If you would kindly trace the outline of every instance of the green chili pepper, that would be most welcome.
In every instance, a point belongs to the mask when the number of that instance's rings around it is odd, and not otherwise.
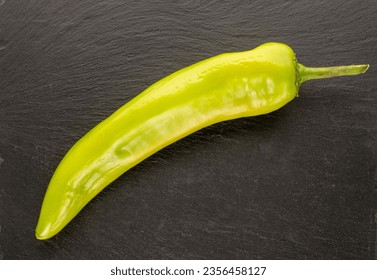
[[[155,83],[95,127],[74,145],[60,163],[51,180],[45,196],[36,230],[36,237],[41,240],[50,238],[56,234],[79,213],[82,208],[102,190],[122,174],[152,154],[174,142],[202,128],[220,122],[237,118],[266,114],[279,109],[297,96],[301,84],[309,80],[364,73],[368,69],[368,65],[358,65],[318,68],[309,68],[297,63],[294,52],[289,46],[278,43],[266,43],[250,51],[222,54],[205,60],[176,72]]]

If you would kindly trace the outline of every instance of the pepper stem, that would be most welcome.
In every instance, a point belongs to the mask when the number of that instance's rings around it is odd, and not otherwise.
[[[301,84],[309,80],[329,78],[341,76],[345,76],[356,75],[361,74],[366,72],[369,67],[369,64],[359,65],[340,66],[328,67],[320,67],[318,68],[306,67],[302,64],[298,64],[298,68],[299,82]]]

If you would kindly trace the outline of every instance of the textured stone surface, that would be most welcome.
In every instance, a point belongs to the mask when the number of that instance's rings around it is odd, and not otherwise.
[[[377,2],[373,0],[295,1],[93,1],[0,0],[0,259],[312,259],[376,259],[377,165],[376,145],[377,135],[377,86],[376,82],[377,48]],[[366,75],[307,83],[302,87],[299,98],[282,109],[269,115],[226,122],[200,131],[170,146],[129,171],[106,189],[95,199],[55,238],[42,243],[34,238],[34,230],[45,191],[50,178],[63,155],[88,130],[155,81],[185,66],[219,53],[250,49],[269,41],[285,42],[293,47],[301,63],[312,66],[370,63],[371,67]]]

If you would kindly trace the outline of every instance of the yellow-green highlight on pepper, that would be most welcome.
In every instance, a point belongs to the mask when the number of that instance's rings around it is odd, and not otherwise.
[[[146,158],[172,143],[194,132],[212,124],[237,118],[266,114],[279,109],[297,96],[301,84],[309,80],[364,73],[368,69],[368,65],[358,65],[318,68],[308,68],[298,63],[292,50],[289,46],[279,43],[266,43],[252,50],[241,52],[223,54],[210,58],[178,71],[155,83],[96,126],[81,139],[70,149],[57,168],[49,184],[43,203],[36,231],[36,237],[42,240],[50,238],[63,229],[80,211],[92,199],[102,190],[125,172]]]

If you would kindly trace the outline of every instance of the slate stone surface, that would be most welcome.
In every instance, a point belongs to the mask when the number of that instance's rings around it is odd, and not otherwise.
[[[373,0],[295,1],[171,1],[69,0],[65,1],[29,0],[0,0],[0,259],[376,259],[377,167],[377,78],[377,2]],[[251,49],[267,41],[279,41],[291,45],[301,63],[311,66],[370,63],[371,67],[365,75],[306,83],[301,89],[299,97],[282,109],[268,115],[231,121],[206,128],[159,152],[125,174],[107,188],[96,198],[56,237],[44,242],[35,239],[34,231],[46,187],[61,158],[70,147],[91,128],[152,83],[181,68],[219,53]]]

